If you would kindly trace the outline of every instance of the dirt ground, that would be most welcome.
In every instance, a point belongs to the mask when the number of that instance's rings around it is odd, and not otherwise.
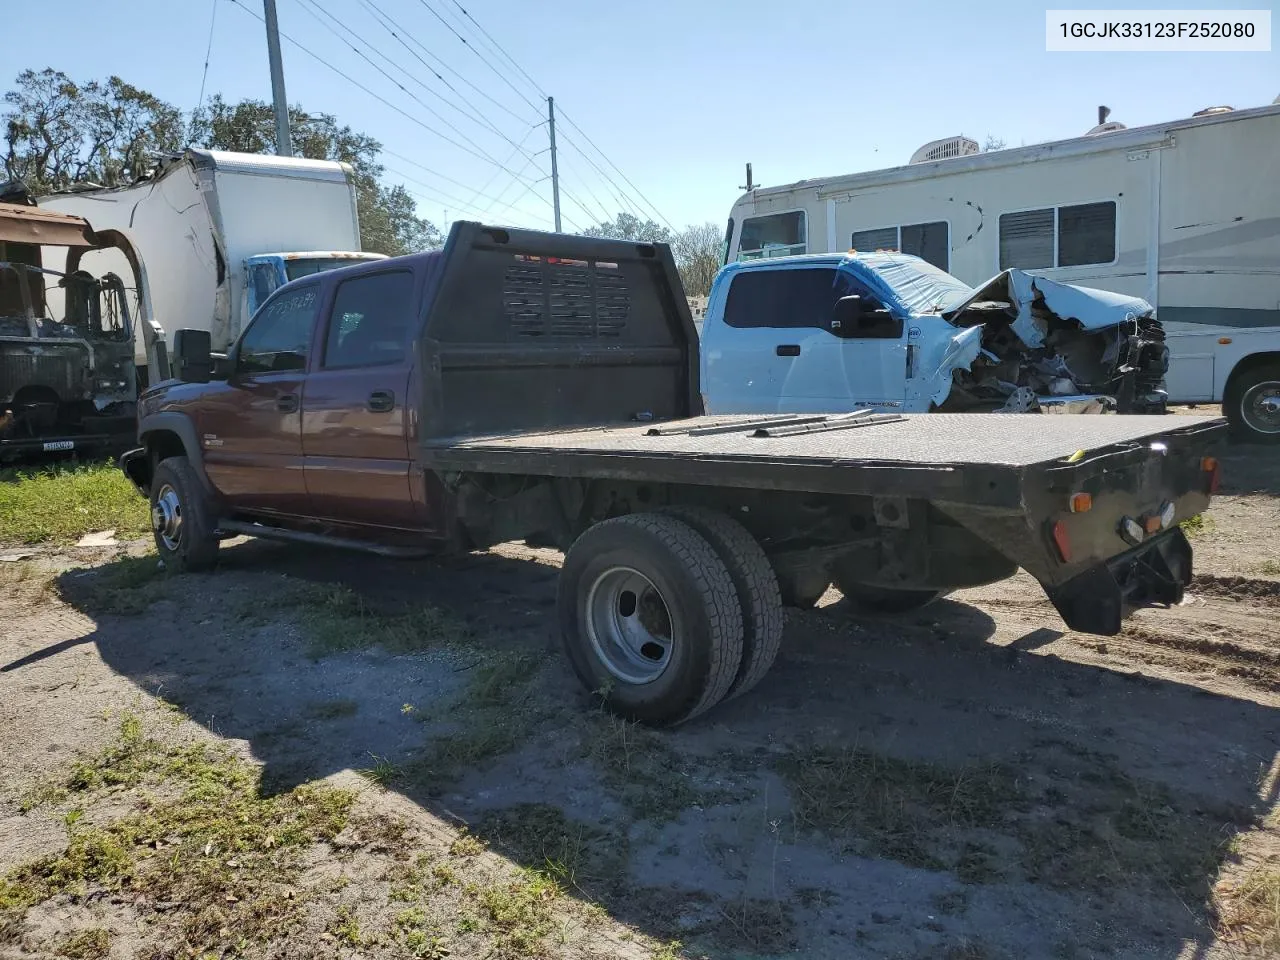
[[[655,734],[600,716],[554,651],[553,601],[558,554],[517,545],[446,561],[401,562],[255,542],[227,545],[221,569],[207,576],[156,577],[145,545],[59,550],[1,563],[0,646],[0,878],[0,956],[575,957],[1221,958],[1280,953],[1280,710],[1280,450],[1238,447],[1225,457],[1226,487],[1193,535],[1198,574],[1184,605],[1138,613],[1115,639],[1071,634],[1029,576],[953,596],[912,616],[856,617],[833,591],[814,612],[790,612],[779,663],[756,690],[675,731]],[[209,798],[241,813],[233,835],[195,821]],[[304,825],[298,830],[246,841],[256,820]],[[314,780],[342,798],[318,820]],[[252,858],[270,876],[236,880]]]

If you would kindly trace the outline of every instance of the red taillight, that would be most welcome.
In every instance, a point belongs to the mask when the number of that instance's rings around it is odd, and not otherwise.
[[[1064,521],[1059,520],[1052,525],[1052,537],[1062,562],[1067,563],[1071,562],[1071,545],[1066,525]]]

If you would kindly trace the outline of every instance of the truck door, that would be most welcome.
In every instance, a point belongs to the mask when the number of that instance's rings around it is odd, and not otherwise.
[[[207,472],[214,486],[237,509],[304,516],[310,512],[302,468],[301,401],[319,300],[319,284],[308,284],[272,298],[257,315],[234,350],[234,367],[225,383],[211,384],[197,409],[197,424]]]
[[[319,366],[308,379],[302,427],[306,481],[316,515],[336,522],[421,530],[425,511],[411,493],[409,435],[414,408],[408,401],[412,354],[410,346],[417,323],[414,272],[402,268],[357,276],[339,283],[324,326],[324,341]]]
[[[837,322],[835,304],[843,296],[859,293],[850,278],[830,265],[797,264],[793,266],[778,262],[765,268],[741,270],[732,280],[718,321],[724,328],[705,340],[709,413],[844,412],[866,406],[900,407],[905,395],[906,359],[905,332],[892,337],[884,324],[871,325],[873,303],[866,290],[868,326],[848,329]]]

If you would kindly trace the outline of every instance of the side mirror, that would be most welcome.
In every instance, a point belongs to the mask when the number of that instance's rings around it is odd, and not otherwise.
[[[206,383],[210,381],[213,371],[213,362],[211,352],[211,339],[209,331],[188,329],[182,329],[175,332],[174,337],[172,363],[174,376],[181,381],[196,383]]]
[[[903,328],[902,320],[893,316],[889,311],[873,299],[852,295],[840,298],[833,307],[830,329],[834,335],[845,338],[890,339],[901,337]]]
[[[840,298],[833,307],[831,325],[832,332],[839,336],[855,336],[867,307],[860,295],[848,295]]]

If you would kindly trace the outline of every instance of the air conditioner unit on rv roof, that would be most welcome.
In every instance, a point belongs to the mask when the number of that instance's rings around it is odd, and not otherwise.
[[[975,141],[962,136],[956,136],[930,142],[922,146],[911,156],[909,163],[913,164],[940,160],[977,154],[980,150],[979,144]]]
[[[1085,136],[1092,136],[1127,129],[1124,123],[1116,121],[1110,121],[1097,125],[1088,131]]]

